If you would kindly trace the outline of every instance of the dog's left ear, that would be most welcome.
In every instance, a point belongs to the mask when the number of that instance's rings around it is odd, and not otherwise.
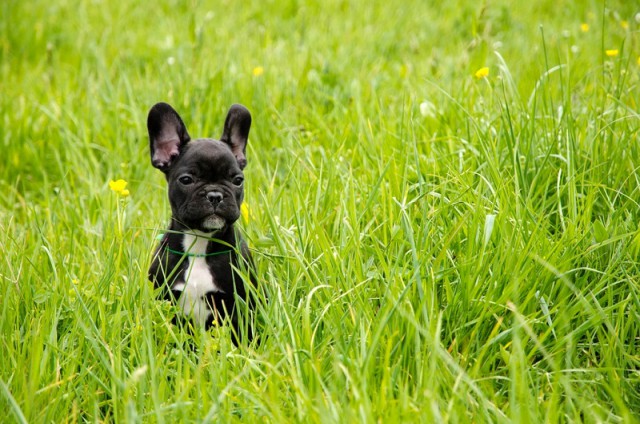
[[[235,104],[230,108],[226,118],[222,135],[220,141],[224,142],[229,145],[241,169],[245,167],[247,162],[245,154],[251,122],[251,115],[247,108],[241,105]]]

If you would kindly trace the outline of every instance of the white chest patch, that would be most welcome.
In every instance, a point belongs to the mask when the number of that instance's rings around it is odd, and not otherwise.
[[[184,274],[185,282],[176,284],[172,289],[183,292],[178,300],[178,304],[186,315],[190,316],[196,324],[204,326],[207,320],[212,314],[211,306],[207,302],[205,295],[211,292],[222,292],[216,285],[214,277],[211,273],[204,257],[210,235],[205,233],[196,232],[192,234],[184,234],[183,245],[183,251],[189,253],[187,267]]]

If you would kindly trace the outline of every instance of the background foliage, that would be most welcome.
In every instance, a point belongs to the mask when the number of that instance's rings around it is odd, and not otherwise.
[[[631,1],[399,1],[176,1],[7,1],[0,4],[0,377],[0,408],[15,422],[395,422],[565,422],[634,422],[640,412],[639,188],[640,8]],[[150,105],[167,100],[180,112],[193,136],[218,136],[229,104],[244,103],[255,118],[248,147],[247,192],[250,220],[242,226],[251,244],[268,302],[259,310],[262,344],[234,349],[226,327],[195,335],[167,323],[176,310],[156,298],[145,276],[155,238],[170,216],[162,175],[150,167],[145,122]],[[108,190],[109,180],[126,179],[127,198]],[[474,76],[486,66],[487,77]]]

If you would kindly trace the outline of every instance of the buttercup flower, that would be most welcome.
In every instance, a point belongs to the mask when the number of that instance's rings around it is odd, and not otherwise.
[[[610,49],[605,51],[606,56],[610,57],[614,57],[618,55],[619,54],[619,50],[617,49]]]
[[[625,28],[625,30],[629,28],[629,22],[627,20],[623,20],[621,22],[620,20],[620,25],[624,30]]]
[[[479,69],[474,74],[477,79],[481,79],[486,78],[489,74],[489,68],[487,67],[483,67]]]
[[[263,75],[264,71],[264,69],[262,66],[258,66],[254,68],[252,72],[253,76],[256,77]]]
[[[580,26],[581,31],[584,32],[588,32],[590,28],[589,24],[585,23],[582,23]]]
[[[129,191],[126,187],[128,183],[124,180],[123,179],[119,179],[115,181],[111,180],[109,183],[109,188],[114,192],[119,195],[123,197],[126,197],[130,195]]]
[[[241,203],[240,212],[244,222],[247,223],[249,222],[249,218],[250,214],[249,208],[246,202]]]

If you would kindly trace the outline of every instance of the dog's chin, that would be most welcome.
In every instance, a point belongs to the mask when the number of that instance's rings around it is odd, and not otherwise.
[[[216,232],[221,230],[225,227],[226,223],[224,219],[217,215],[210,215],[202,221],[201,225],[202,229],[211,232]]]

